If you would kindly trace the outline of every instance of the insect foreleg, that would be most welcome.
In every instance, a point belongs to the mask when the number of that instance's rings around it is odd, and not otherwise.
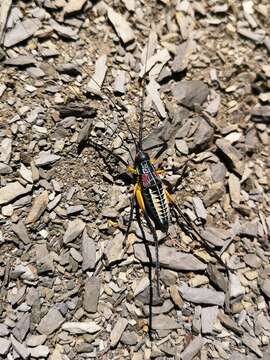
[[[88,142],[92,147],[106,152],[112,156],[117,160],[119,161],[127,167],[129,166],[128,163],[117,154],[103,145],[96,142],[91,139],[88,139]]]

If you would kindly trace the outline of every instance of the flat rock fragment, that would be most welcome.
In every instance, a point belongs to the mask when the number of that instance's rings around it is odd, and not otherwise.
[[[70,243],[71,242],[75,239],[81,234],[85,227],[85,223],[80,219],[79,218],[72,221],[71,220],[68,224],[68,226],[63,238],[63,242],[66,244]]]
[[[69,0],[63,9],[65,14],[71,14],[77,12],[79,12],[83,7],[87,1],[88,0]]]
[[[30,183],[33,183],[33,180],[32,171],[26,168],[27,167],[23,164],[21,164],[21,166],[19,170],[19,173],[23,179]]]
[[[15,66],[21,66],[23,67],[27,65],[31,65],[35,63],[35,59],[33,56],[29,55],[20,55],[18,56],[9,58],[4,61],[4,65]]]
[[[46,335],[31,335],[31,336],[27,338],[27,342],[26,342],[28,347],[36,347],[43,344],[46,341],[47,337]]]
[[[145,58],[146,54],[142,54],[145,56],[142,60],[141,70],[139,74],[139,77],[143,77],[143,75],[149,71],[150,71],[150,76],[151,80],[156,79],[164,66],[170,59],[170,55],[167,49],[161,49],[147,59],[147,62],[145,66]],[[157,69],[154,71],[155,67]],[[153,71],[150,70],[153,69]]]
[[[191,341],[181,354],[181,360],[192,360],[201,349],[203,346],[205,342],[205,341],[201,336],[197,336]]]
[[[126,44],[130,43],[131,42],[135,39],[135,37],[134,33],[126,19],[120,14],[116,12],[111,8],[109,7],[107,12],[108,16],[108,17],[114,28],[119,38]]]
[[[83,306],[86,311],[91,313],[95,313],[97,311],[97,307],[100,293],[100,279],[97,277],[93,276],[87,280],[85,284],[85,291],[83,301]]]
[[[167,315],[165,315],[161,314],[161,315],[154,316],[152,322],[152,328],[155,330],[170,330],[177,329],[182,327],[181,323],[176,321],[175,319]]]
[[[213,327],[215,322],[217,318],[218,312],[218,306],[212,306],[208,307],[202,308],[201,313],[202,334],[211,334],[213,331]]]
[[[270,299],[270,279],[266,279],[265,281],[264,279],[260,285],[261,290],[266,297]]]
[[[191,108],[193,108],[195,104],[199,105],[202,105],[206,100],[209,93],[208,87],[206,84],[199,80],[193,80],[189,81],[183,80],[182,81],[175,83],[172,87],[172,91],[173,95],[179,103]]]
[[[215,305],[223,306],[225,299],[225,294],[222,292],[218,292],[218,291],[207,288],[192,288],[187,286],[183,286],[179,288],[179,289],[181,296],[186,300],[196,304]]]
[[[11,157],[12,145],[12,139],[10,138],[4,138],[1,143],[0,150],[0,162],[7,164],[9,163]]]
[[[31,320],[30,317],[30,313],[24,313],[21,317],[16,324],[15,328],[13,330],[13,334],[16,338],[18,341],[23,342],[30,328],[30,324]]]
[[[239,34],[259,44],[263,43],[263,42],[265,38],[265,31],[264,31],[260,29],[256,31],[250,30],[246,28],[240,27],[242,28],[238,28],[237,30]]]
[[[227,315],[222,311],[220,311],[218,315],[218,318],[223,326],[239,335],[242,335],[244,331],[243,330],[240,326],[238,326],[236,322],[229,316]]]
[[[9,183],[5,186],[0,188],[0,205],[6,204],[10,202],[18,197],[30,192],[32,187],[23,187],[17,180],[16,182],[10,183]]]
[[[30,352],[28,348],[23,344],[16,340],[14,336],[12,334],[10,338],[11,339],[11,343],[13,348],[19,355],[24,360],[29,358],[30,354]]]
[[[239,205],[240,203],[240,190],[241,190],[240,186],[240,182],[237,176],[231,173],[229,176],[229,180],[228,181],[230,196],[232,204],[233,205]]]
[[[121,70],[118,70],[116,75],[115,78],[113,88],[115,93],[120,94],[124,94],[126,91],[125,86],[126,80],[125,71]]]
[[[82,267],[83,271],[90,270],[94,269],[96,261],[96,248],[95,243],[92,238],[90,238],[87,234],[86,228],[83,233],[82,239],[81,250],[83,259],[82,263]]]
[[[182,71],[186,69],[188,65],[190,59],[190,55],[196,50],[196,43],[193,39],[188,39],[188,40],[180,44],[177,49],[177,53],[173,61],[172,65],[172,69],[174,73],[177,73]]]
[[[227,141],[223,139],[219,139],[215,142],[218,148],[223,154],[224,155],[227,162],[228,167],[235,171],[236,172],[241,176],[243,175],[244,168],[244,164],[241,160],[242,156],[240,152],[233,146]]]
[[[242,341],[245,346],[246,346],[253,352],[258,356],[261,358],[263,357],[263,354],[259,347],[259,343],[260,343],[259,339],[257,339],[253,337],[246,333],[245,333],[242,338]]]
[[[149,95],[155,105],[156,108],[159,114],[162,118],[165,118],[167,114],[166,111],[166,110],[160,98],[159,92],[158,90],[160,86],[159,85],[156,81],[152,80],[151,79],[149,83],[146,87],[147,94]]]
[[[35,198],[33,202],[32,207],[25,221],[26,224],[28,224],[36,222],[40,217],[46,209],[49,201],[47,189],[40,194],[40,195]]]
[[[7,47],[11,47],[29,38],[40,28],[41,24],[41,22],[37,19],[27,19],[25,20],[17,23],[13,29],[6,33],[4,40],[4,46]]]
[[[93,321],[88,321],[86,322],[66,322],[62,325],[62,329],[71,333],[72,334],[84,334],[86,333],[93,334],[97,332],[102,328]]]
[[[106,263],[109,265],[111,265],[119,261],[121,261],[124,255],[124,251],[123,246],[124,236],[122,233],[118,233],[113,239],[109,241],[107,246],[106,247],[104,252],[105,254],[106,259]]]
[[[51,308],[48,312],[41,320],[38,326],[37,327],[37,331],[42,334],[49,335],[51,334],[59,328],[65,320],[62,315],[56,308]]]
[[[251,120],[254,122],[270,123],[270,106],[268,105],[257,105],[252,109],[251,114]]]
[[[37,158],[36,157],[35,162],[36,166],[42,167],[45,166],[50,165],[54,163],[61,158],[60,157],[60,156],[53,154],[50,153],[50,151],[43,151],[45,152],[41,152]]]
[[[48,346],[44,345],[40,345],[29,349],[32,358],[47,358],[50,352],[50,350]]]
[[[194,196],[192,199],[193,206],[196,214],[198,218],[205,220],[206,220],[207,216],[207,212],[204,206],[203,202],[198,196]]]
[[[240,281],[238,277],[234,274],[230,272],[229,273],[229,288],[230,298],[235,298],[239,296],[241,296],[245,294],[245,288],[242,286]]]
[[[55,31],[59,34],[58,35],[64,38],[71,40],[77,40],[78,38],[78,29],[72,30],[74,29],[69,26],[67,26],[59,24],[59,23],[52,19],[50,19],[50,25],[53,29]]]
[[[0,338],[0,355],[5,356],[3,355],[7,355],[8,352],[11,345],[11,341],[7,339],[3,338]]]
[[[110,336],[110,343],[111,347],[115,347],[118,343],[124,331],[128,324],[128,320],[124,318],[119,318],[112,330]]]
[[[0,43],[2,44],[4,33],[7,23],[11,7],[12,3],[12,0],[6,0],[1,2],[0,13]]]
[[[20,221],[16,224],[12,224],[12,230],[22,242],[26,245],[30,243],[30,239],[25,225],[22,221]]]
[[[200,152],[207,148],[207,147],[212,141],[214,135],[214,131],[212,127],[208,124],[208,122],[201,117],[197,117],[199,118],[196,118],[198,122],[198,126],[194,134],[188,144],[189,151],[192,152]]]
[[[160,265],[169,269],[179,271],[196,271],[205,270],[207,266],[196,258],[192,254],[182,253],[178,251],[174,248],[166,246],[159,246],[159,257]],[[149,258],[148,258],[144,244],[134,244],[134,254],[137,259],[144,263],[149,263]],[[148,246],[151,253],[153,262],[155,263],[155,250],[154,246]]]
[[[253,254],[249,254],[245,255],[243,259],[245,263],[249,266],[253,268],[258,268],[260,267],[262,262],[260,258],[257,255]]]
[[[95,64],[95,70],[94,74],[88,83],[86,88],[87,92],[92,93],[99,96],[101,95],[101,88],[107,71],[107,67],[106,63],[107,59],[107,54],[106,56],[105,54],[100,56],[97,60]]]
[[[204,196],[203,201],[206,207],[208,207],[215,203],[221,199],[225,193],[225,190],[224,183],[220,181],[221,182],[217,182],[211,185]]]

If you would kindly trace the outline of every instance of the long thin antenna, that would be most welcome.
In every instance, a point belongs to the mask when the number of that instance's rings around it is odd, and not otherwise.
[[[149,48],[150,40],[151,26],[150,24],[150,28],[147,46],[146,53],[145,61],[144,66],[144,71],[142,79],[143,83],[142,91],[140,101],[140,112],[139,131],[139,135],[138,146],[138,150],[142,150],[142,144],[143,128],[143,124],[144,106],[144,101],[146,86],[145,76],[146,74],[147,64]]]
[[[106,89],[102,89],[100,84],[92,77],[91,79],[99,88],[103,93],[105,96],[111,103],[115,108],[116,110],[119,107],[109,95],[105,91]],[[133,132],[132,132],[130,127],[121,111],[121,109],[119,113],[125,124],[129,132],[136,147],[137,149],[137,143],[134,136]]]

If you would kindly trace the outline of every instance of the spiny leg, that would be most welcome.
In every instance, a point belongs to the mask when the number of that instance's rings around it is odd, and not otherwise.
[[[173,202],[171,202],[171,206],[172,205],[174,210],[175,210],[176,218],[178,224],[180,227],[179,221],[179,217],[183,218],[182,219],[190,229],[192,231],[196,234],[196,240],[200,242],[207,250],[210,254],[214,256],[219,263],[225,268],[227,272],[230,270],[226,264],[223,261],[208,244],[202,237],[198,230],[195,227],[187,216],[187,215],[183,213],[181,209]]]
[[[128,237],[131,225],[133,218],[134,209],[135,205],[135,199],[133,196],[130,200],[131,209],[130,210],[129,218],[127,227],[125,237],[124,242],[126,245],[127,246],[126,242]]]
[[[155,227],[153,225],[147,213],[148,212],[144,212],[144,216],[146,220],[148,226],[154,238],[155,246],[156,267],[155,269],[157,280],[157,291],[159,298],[160,296],[160,265],[159,258],[158,243],[158,239]]]
[[[150,340],[152,340],[152,321],[153,313],[152,315],[153,297],[153,292],[152,273],[152,262],[153,264],[152,256],[151,252],[147,243],[147,242],[144,230],[142,224],[140,215],[139,208],[140,207],[136,206],[136,219],[138,223],[142,235],[144,246],[145,244],[146,253],[149,259],[148,275],[149,279],[149,328],[148,332]]]
[[[91,139],[88,139],[88,143],[94,148],[104,151],[108,153],[127,167],[129,166],[129,164],[117,154],[115,153],[111,150],[107,148],[103,145],[96,142]]]

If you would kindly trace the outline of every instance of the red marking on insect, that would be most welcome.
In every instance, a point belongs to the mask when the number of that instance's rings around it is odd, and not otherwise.
[[[148,186],[150,185],[150,178],[148,174],[142,174],[142,180],[143,186],[147,187]]]

